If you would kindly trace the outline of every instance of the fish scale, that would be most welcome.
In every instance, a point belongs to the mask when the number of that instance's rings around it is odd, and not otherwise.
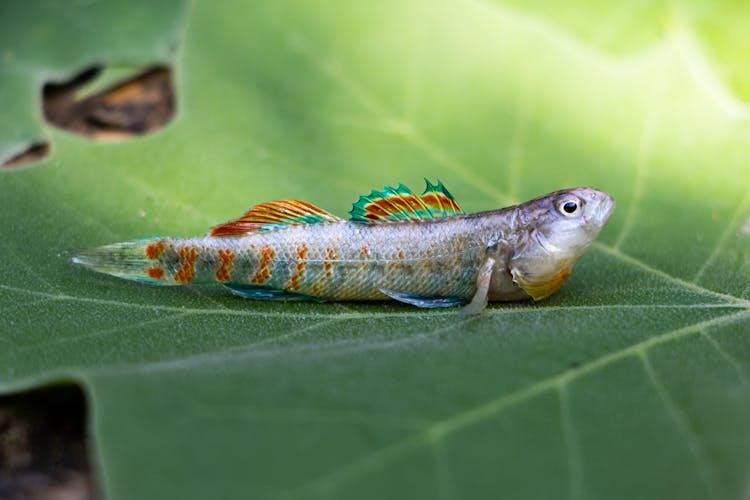
[[[392,298],[423,307],[441,307],[470,301],[469,312],[481,310],[489,300],[542,299],[560,288],[569,275],[574,262],[585,252],[614,209],[614,200],[604,192],[588,188],[565,189],[512,207],[466,215],[441,182],[432,185],[428,180],[426,192],[418,196],[402,184],[363,196],[355,203],[348,222],[306,202],[286,200],[256,205],[241,217],[213,228],[207,236],[199,238],[150,238],[108,245],[79,253],[73,260],[93,270],[161,286],[220,282],[242,297],[281,300],[383,300]]]
[[[392,288],[416,295],[465,297],[470,294],[482,251],[481,240],[487,236],[488,228],[478,228],[475,222],[464,217],[450,220],[411,222],[396,222],[379,225],[366,225],[348,222],[317,223],[314,227],[292,226],[271,232],[251,234],[243,237],[182,239],[163,239],[156,242],[165,246],[165,250],[152,264],[165,269],[165,284],[180,284],[174,278],[187,262],[179,256],[192,248],[202,257],[196,262],[193,283],[222,282],[226,284],[249,285],[261,269],[263,248],[273,249],[269,277],[260,284],[270,288],[283,289],[328,300],[388,299],[379,288]],[[223,266],[220,251],[234,254],[231,276],[226,282],[216,278]],[[297,288],[290,287],[292,277],[301,274]],[[300,258],[300,248],[307,248],[306,258]],[[329,258],[332,252],[337,258]],[[298,273],[301,264],[303,272]]]

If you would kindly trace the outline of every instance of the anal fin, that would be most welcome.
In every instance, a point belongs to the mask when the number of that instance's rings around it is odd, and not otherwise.
[[[455,307],[464,304],[465,298],[459,297],[424,296],[413,294],[397,292],[381,288],[378,290],[395,300],[422,308],[436,308]]]
[[[322,302],[320,298],[308,295],[291,292],[285,290],[255,285],[247,285],[225,284],[224,286],[230,290],[235,295],[243,298],[257,300],[280,301],[299,301]]]

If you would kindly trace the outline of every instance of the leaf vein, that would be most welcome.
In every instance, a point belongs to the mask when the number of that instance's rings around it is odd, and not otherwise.
[[[657,110],[661,101],[663,83],[661,79],[652,89],[649,97],[636,151],[635,168],[635,176],[631,199],[623,226],[614,244],[614,248],[619,250],[624,242],[630,235],[645,189],[645,182],[650,165],[652,153],[652,148],[657,122]]]
[[[739,362],[727,350],[723,348],[717,340],[705,330],[701,330],[701,336],[708,341],[717,352],[732,368],[736,373],[740,381],[746,388],[750,388],[750,380]]]
[[[732,233],[732,230],[740,224],[744,215],[750,208],[750,190],[745,196],[738,205],[729,222],[725,227],[723,231],[705,262],[696,273],[691,281],[696,284],[700,282],[708,268],[712,265],[724,247]]]
[[[563,438],[567,452],[567,459],[569,482],[568,498],[571,500],[580,500],[584,498],[583,483],[583,462],[577,433],[573,424],[568,387],[567,385],[559,385],[558,390],[561,423]]]
[[[421,131],[414,123],[398,117],[384,106],[368,89],[355,79],[351,77],[344,71],[344,67],[332,58],[323,56],[314,50],[312,42],[298,33],[284,32],[285,36],[290,40],[290,46],[299,54],[305,57],[314,68],[334,82],[378,119],[393,126],[389,128],[406,142],[422,152],[436,164],[445,168],[462,178],[476,189],[495,198],[509,200],[510,196],[494,188],[483,179],[474,174],[474,170],[459,162],[425,135]]]
[[[604,355],[576,368],[533,383],[513,392],[481,404],[435,423],[428,429],[411,435],[346,464],[331,472],[289,491],[285,496],[294,497],[303,492],[310,491],[315,492],[328,491],[331,485],[350,482],[384,466],[437,439],[443,439],[447,436],[483,420],[496,415],[507,409],[532,399],[548,391],[570,383],[578,378],[588,375],[627,357],[635,355],[654,346],[675,340],[696,333],[705,328],[727,324],[750,317],[750,311],[743,311],[707,320],[681,328],[668,331],[614,352]]]
[[[691,426],[687,417],[677,405],[670,395],[654,369],[646,350],[638,350],[638,356],[650,382],[682,438],[684,439],[695,464],[698,473],[704,483],[711,498],[717,498],[717,485],[712,471],[706,457],[706,451],[700,442]],[[699,333],[703,330],[699,329]]]
[[[628,255],[617,248],[600,242],[594,242],[594,246],[599,249],[610,255],[620,259],[631,265],[686,289],[717,298],[731,304],[736,304],[746,308],[750,307],[750,300],[746,300],[732,295],[712,290],[699,285],[699,284],[687,281],[667,273],[651,266],[638,258]]]

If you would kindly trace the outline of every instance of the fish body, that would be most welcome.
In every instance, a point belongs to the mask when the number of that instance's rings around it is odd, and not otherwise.
[[[257,205],[241,217],[216,227],[202,238],[151,238],[108,245],[79,253],[72,260],[96,271],[153,284],[170,285],[219,282],[238,295],[254,299],[351,301],[395,299],[422,307],[454,306],[468,302],[467,312],[478,312],[490,301],[544,299],[562,286],[576,261],[591,244],[614,209],[614,200],[607,193],[589,188],[562,190],[513,207],[465,215],[443,184],[429,184],[420,197],[402,185],[363,196],[355,203],[350,221],[341,219],[305,202],[286,200]]]

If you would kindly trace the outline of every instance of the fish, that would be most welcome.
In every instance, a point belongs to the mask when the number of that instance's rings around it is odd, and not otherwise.
[[[240,217],[211,228],[206,236],[194,238],[151,237],[100,246],[73,254],[72,262],[97,272],[154,285],[178,285],[220,283],[235,295],[249,299],[283,301],[376,301],[392,299],[422,308],[459,307],[465,313],[479,313],[491,302],[545,299],[560,289],[572,273],[573,266],[592,244],[616,208],[614,197],[603,191],[585,187],[559,190],[513,206],[467,215],[444,185],[426,180],[426,190],[419,196],[402,183],[358,197],[347,221],[310,203],[293,199],[257,204]]]

